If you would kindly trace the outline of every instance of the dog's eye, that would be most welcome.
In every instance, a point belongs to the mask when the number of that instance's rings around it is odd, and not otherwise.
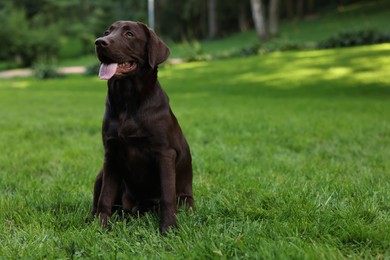
[[[105,31],[104,34],[106,37],[109,33],[109,31]]]
[[[131,31],[127,31],[126,34],[128,37],[134,37],[134,35]]]

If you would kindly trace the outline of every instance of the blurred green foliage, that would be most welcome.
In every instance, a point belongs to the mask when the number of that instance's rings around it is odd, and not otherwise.
[[[52,61],[45,59],[41,58],[32,65],[34,66],[32,66],[34,74],[37,78],[42,79],[56,78],[61,76],[57,71],[57,67],[55,63]]]
[[[45,19],[43,14],[38,14],[28,21],[25,9],[15,9],[10,4],[0,11],[0,22],[3,26],[0,27],[0,34],[2,35],[2,39],[0,42],[0,59],[10,59],[14,58],[17,62],[24,66],[31,66],[38,58],[51,58],[56,57],[59,51],[60,47],[59,41],[60,37],[60,33],[59,24],[55,23],[49,24],[45,24]]]
[[[39,60],[73,59],[88,55],[93,56],[93,40],[102,33],[108,25],[117,20],[131,20],[147,22],[147,0],[119,0],[115,1],[99,0],[1,0],[0,5],[0,33],[2,37],[0,44],[0,68],[24,66],[30,66]],[[217,0],[217,20],[219,37],[231,37],[233,46],[228,48],[230,53],[223,53],[224,47],[222,41],[209,41],[203,44],[204,40],[208,38],[208,23],[207,0],[160,0],[155,2],[156,31],[172,46],[177,42],[189,42],[188,47],[184,46],[185,58],[189,60],[206,60],[214,56],[226,57],[246,55],[257,52],[253,46],[258,45],[258,40],[247,32],[242,32],[252,28],[252,20],[249,0],[240,1],[230,0]],[[308,32],[306,41],[322,39],[341,31],[334,28],[345,29],[378,28],[377,24],[367,24],[372,22],[371,18],[381,12],[380,16],[382,20],[380,24],[384,24],[389,20],[382,17],[389,17],[389,0],[377,0],[373,1],[363,0],[355,4],[356,0],[321,0],[315,1],[311,0],[303,1],[280,0],[280,16],[283,27],[275,41],[265,46],[265,50],[271,49],[286,50],[301,49],[306,43],[295,42],[304,32]],[[337,17],[329,17],[329,10],[333,10]],[[303,2],[302,8],[298,11],[298,2]],[[179,46],[172,56],[181,51]],[[201,42],[201,44],[192,44],[192,42]],[[3,65],[4,61],[8,61],[7,65]],[[362,4],[367,7],[361,9]],[[359,26],[359,28],[348,28]],[[350,19],[351,15],[355,18]]]
[[[371,29],[366,30],[352,31],[347,32],[343,32],[331,37],[330,38],[319,43],[319,48],[330,48],[347,47],[365,45],[370,45],[380,43],[390,42],[390,33],[381,33]]]
[[[146,2],[142,1],[121,1],[111,2],[103,0],[87,0],[83,1],[65,0],[38,0],[34,1],[18,0],[5,0],[0,3],[0,33],[2,37],[0,44],[0,60],[16,60],[19,65],[24,66],[30,66],[39,60],[52,59],[58,58],[60,54],[69,57],[77,55],[85,55],[93,52],[93,48],[89,48],[96,36],[100,34],[112,21],[122,19],[145,20],[145,12],[139,10],[146,9]],[[76,52],[70,49],[61,54],[60,48],[70,40],[76,42],[79,48]]]

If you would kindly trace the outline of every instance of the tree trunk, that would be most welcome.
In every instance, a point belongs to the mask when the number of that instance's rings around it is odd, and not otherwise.
[[[251,6],[253,19],[257,35],[261,42],[262,41],[267,41],[268,37],[266,29],[264,8],[262,0],[251,0]]]
[[[216,10],[216,0],[208,0],[208,18],[209,34],[209,38],[213,39],[217,37],[218,33],[217,13]]]
[[[241,32],[248,30],[249,25],[248,24],[247,14],[246,9],[246,5],[245,1],[241,1],[239,4],[238,19],[239,28]]]
[[[315,1],[313,0],[309,0],[308,3],[308,12],[309,14],[313,14],[314,13],[314,9]]]
[[[297,17],[300,19],[302,19],[304,14],[304,0],[298,0],[297,3]]]
[[[286,0],[286,7],[287,17],[290,21],[291,20],[294,18],[294,14],[293,1],[291,0]]]
[[[269,31],[272,37],[278,34],[278,30],[279,14],[279,0],[271,0],[269,6]]]

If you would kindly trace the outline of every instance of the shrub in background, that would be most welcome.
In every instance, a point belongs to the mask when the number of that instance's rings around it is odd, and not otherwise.
[[[366,30],[362,30],[338,33],[337,35],[333,36],[326,40],[319,42],[318,47],[321,49],[333,48],[346,47],[366,45],[376,44],[381,43],[390,42],[390,33],[380,33],[371,29]]]
[[[0,58],[6,60],[14,60],[23,67],[33,65],[42,56],[53,58],[57,58],[60,46],[61,25],[54,23],[48,24],[45,20],[43,14],[34,16],[34,19],[28,21],[26,12],[24,9],[13,7],[10,3],[0,10],[0,23],[1,21],[0,32],[1,37],[0,46]]]
[[[90,76],[96,75],[94,76],[98,75],[100,67],[100,63],[95,63],[91,64],[87,66],[86,67],[85,73],[83,74],[88,75],[92,75]]]
[[[33,71],[34,74],[37,78],[42,79],[56,78],[61,76],[62,75],[58,73],[57,66],[54,62],[46,58],[40,58],[34,63],[32,67]]]

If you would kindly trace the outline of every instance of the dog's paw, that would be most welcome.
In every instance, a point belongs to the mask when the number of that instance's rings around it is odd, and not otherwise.
[[[89,213],[85,218],[85,223],[89,223],[93,222],[96,218],[96,209],[92,209]]]
[[[99,222],[102,227],[106,227],[108,226],[108,222],[109,218],[108,214],[104,213],[100,213],[102,214],[99,214]]]
[[[178,224],[176,223],[173,225],[169,225],[165,226],[165,225],[160,227],[160,232],[163,236],[167,236],[166,235],[171,232],[176,232],[178,228]]]
[[[166,235],[168,231],[173,230],[173,231],[177,229],[178,227],[178,225],[177,220],[175,215],[174,215],[167,217],[163,217],[161,221],[160,227],[160,231],[162,235]]]
[[[90,214],[88,214],[85,218],[85,220],[84,218],[85,223],[90,223],[94,221],[95,217],[94,215]]]

